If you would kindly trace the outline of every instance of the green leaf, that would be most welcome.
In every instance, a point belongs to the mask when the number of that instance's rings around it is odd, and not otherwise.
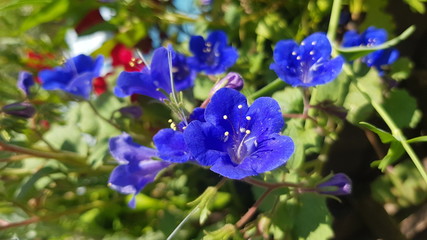
[[[317,91],[315,96],[315,100],[314,104],[326,101],[331,101],[338,105],[342,105],[346,96],[347,95],[349,86],[350,80],[345,74],[341,74],[337,77],[338,78],[327,84],[321,85],[317,87]]]
[[[91,148],[91,152],[88,158],[88,163],[94,168],[96,168],[102,165],[103,164],[103,160],[109,153],[109,143],[108,145],[109,138],[105,138],[98,140],[94,147]]]
[[[228,5],[227,10],[224,15],[224,19],[227,24],[227,25],[231,27],[231,29],[237,29],[240,25],[241,8],[240,8],[233,4],[229,4],[231,5]]]
[[[383,104],[385,109],[399,128],[404,128],[408,127],[413,128],[417,125],[421,118],[421,112],[417,108],[417,104],[416,99],[409,95],[407,91],[402,89],[393,90]]]
[[[381,171],[385,171],[386,167],[392,164],[398,160],[403,154],[405,151],[401,143],[397,141],[393,141],[395,142],[392,142],[388,151],[385,157],[379,162],[379,166],[378,167]]]
[[[360,125],[365,128],[366,128],[371,131],[377,134],[380,138],[382,143],[388,143],[396,140],[393,136],[393,135],[388,132],[385,131],[373,125],[366,122],[360,122],[359,125]]]
[[[349,91],[343,104],[344,108],[348,110],[347,119],[350,123],[357,124],[365,120],[369,117],[373,110],[373,108],[370,103],[354,84],[356,84],[376,102],[382,102],[382,90],[383,86],[380,78],[377,71],[373,68],[365,75],[358,77],[358,83],[350,83]]]
[[[398,81],[404,80],[408,78],[409,78],[410,75],[413,68],[413,63],[409,58],[403,57],[401,58],[400,58],[389,67],[391,67],[390,76],[394,79]]]
[[[427,142],[427,136],[419,136],[421,137],[417,137],[407,140],[408,143],[412,143],[423,142]]]
[[[193,89],[194,97],[199,100],[203,101],[209,97],[209,93],[214,84],[207,76],[198,76],[195,81],[195,85]]]
[[[67,0],[55,0],[47,4],[42,8],[35,13],[26,18],[21,26],[20,30],[23,32],[38,25],[52,21],[62,16],[67,12],[69,5],[69,1]]]
[[[375,51],[392,47],[396,45],[410,36],[415,30],[415,26],[412,26],[407,29],[400,35],[380,45],[373,47],[351,47],[347,48],[337,47],[336,48],[339,54],[343,55],[348,61],[352,61],[359,58],[367,55]]]
[[[283,90],[274,93],[272,97],[277,100],[281,108],[283,113],[302,113],[303,111],[303,98],[301,90],[298,88],[294,88],[288,87]]]
[[[404,0],[411,8],[413,10],[417,11],[419,13],[424,14],[425,12],[425,7],[423,2],[426,2],[422,0]]]
[[[57,172],[57,169],[55,169],[51,167],[44,167],[39,170],[28,179],[22,186],[16,196],[15,199],[20,202],[26,202],[33,194],[35,190],[35,185],[37,181],[43,177],[51,174]]]
[[[22,7],[22,6],[29,5],[44,4],[52,2],[52,0],[17,0],[15,1],[5,1],[5,2],[0,4],[0,15],[5,11],[11,10]]]

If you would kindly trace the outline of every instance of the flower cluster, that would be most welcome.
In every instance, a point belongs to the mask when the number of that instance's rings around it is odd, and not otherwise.
[[[292,86],[309,87],[327,83],[335,79],[339,74],[341,72],[344,61],[342,57],[340,56],[333,59],[330,59],[332,49],[330,43],[325,34],[321,33],[314,33],[302,41],[300,47],[294,40],[283,40],[278,42],[275,47],[273,56],[275,62],[271,64],[270,69],[274,70],[279,77],[281,79]]]
[[[344,34],[342,44],[343,47],[352,47],[361,46],[372,47],[380,45],[387,41],[387,33],[384,29],[380,29],[373,27],[368,27],[363,33],[359,34],[353,30],[348,31]],[[384,73],[382,69],[383,66],[391,64],[396,61],[399,55],[399,51],[392,48],[390,49],[377,50],[362,58],[362,62],[363,62],[368,66],[377,68],[380,74],[383,75]]]

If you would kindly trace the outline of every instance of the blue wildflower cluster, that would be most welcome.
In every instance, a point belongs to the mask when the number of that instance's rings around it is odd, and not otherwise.
[[[387,32],[383,29],[372,27],[368,27],[363,33],[359,34],[356,31],[352,30],[346,32],[343,37],[342,44],[343,47],[355,47],[359,46],[374,47],[382,44],[386,42],[388,37]],[[361,59],[368,67],[374,67],[378,70],[380,75],[384,75],[383,67],[391,64],[396,61],[399,56],[399,51],[393,48],[387,48],[389,49],[384,49],[373,52],[366,56]]]

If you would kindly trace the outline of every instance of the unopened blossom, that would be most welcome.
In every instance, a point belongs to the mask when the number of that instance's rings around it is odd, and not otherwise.
[[[282,40],[277,43],[274,50],[274,63],[270,64],[270,69],[274,70],[280,79],[281,79],[292,86],[310,87],[327,83],[335,79],[339,74],[341,72],[344,61],[341,56],[331,59],[331,45],[325,34],[321,33],[314,33],[302,41],[299,46],[294,40]]]
[[[30,91],[30,87],[34,85],[35,83],[34,79],[32,74],[26,71],[21,71],[19,74],[17,84],[18,88],[25,92],[26,95],[28,95]]]
[[[339,173],[334,175],[325,182],[322,183],[316,186],[319,192],[320,193],[332,195],[347,195],[351,193],[352,189],[352,183],[350,178],[346,175],[342,173]]]

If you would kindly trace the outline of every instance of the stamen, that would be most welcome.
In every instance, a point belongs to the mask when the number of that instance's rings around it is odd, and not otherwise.
[[[246,129],[242,127],[239,129],[241,133],[245,132],[246,130]]]
[[[173,121],[174,120],[170,119],[169,118],[168,123],[172,123]]]
[[[250,130],[246,130],[245,132],[246,134],[250,134],[252,132]]]
[[[229,132],[227,130],[225,133],[224,131],[224,136],[229,136]]]
[[[296,56],[294,55],[298,54],[294,51],[293,50],[292,55]]]
[[[297,60],[301,60],[301,56],[297,56],[296,58]]]
[[[318,42],[314,41],[310,44],[312,45],[316,45],[317,43]]]
[[[129,64],[132,68],[133,67],[135,66],[134,62],[129,62]]]
[[[305,44],[304,40],[302,43],[301,41],[301,45],[304,46]]]
[[[243,105],[238,105],[238,109],[242,109],[243,107]]]
[[[225,115],[223,117],[224,120],[228,119],[228,117],[229,116]]]
[[[131,61],[134,61],[132,62],[136,61],[136,58],[132,58]]]
[[[176,131],[177,130],[176,125],[173,121],[170,125],[170,128]]]
[[[251,118],[250,116],[246,116],[246,118],[248,121],[252,119]]]
[[[310,53],[310,55],[314,55],[314,51],[310,51],[309,55]]]

